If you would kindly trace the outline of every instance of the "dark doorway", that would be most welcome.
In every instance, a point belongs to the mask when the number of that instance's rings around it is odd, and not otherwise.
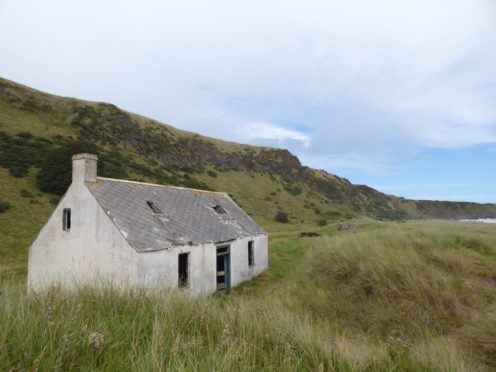
[[[230,247],[228,246],[217,247],[217,277],[216,275],[217,290],[227,290],[230,286]]]
[[[188,271],[189,271],[188,267],[189,253],[178,254],[178,286],[181,287],[187,287],[189,284]]]

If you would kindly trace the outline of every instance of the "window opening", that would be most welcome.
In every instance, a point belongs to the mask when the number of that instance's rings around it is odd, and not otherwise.
[[[253,266],[255,264],[254,255],[254,241],[249,241],[248,244],[248,264],[249,266]]]
[[[227,212],[222,206],[218,205],[217,205],[212,208],[219,214],[227,214]]]
[[[71,210],[70,208],[66,208],[64,209],[63,210],[63,230],[70,230],[71,226]]]
[[[183,253],[178,255],[178,286],[182,288],[187,287],[188,287],[189,283],[188,270],[189,253]]]
[[[159,215],[164,215],[164,214],[161,209],[157,206],[151,201],[146,201],[146,202],[150,208],[153,212],[154,214]]]

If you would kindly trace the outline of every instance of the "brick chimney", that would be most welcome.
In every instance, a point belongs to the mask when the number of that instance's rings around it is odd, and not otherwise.
[[[77,154],[72,157],[72,183],[96,182],[97,174],[97,167],[98,157],[93,154],[83,153],[81,154]]]

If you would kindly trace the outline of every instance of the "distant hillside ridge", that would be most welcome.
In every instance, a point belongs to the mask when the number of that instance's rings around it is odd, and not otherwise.
[[[298,158],[285,149],[251,146],[224,141],[181,130],[148,118],[127,112],[111,104],[84,101],[47,94],[0,78],[0,166],[9,172],[4,184],[31,175],[37,182],[33,183],[31,193],[42,191],[55,194],[61,193],[41,182],[39,172],[48,172],[43,169],[50,157],[57,158],[54,152],[64,153],[63,149],[88,149],[98,153],[100,174],[111,177],[226,191],[255,218],[262,221],[272,221],[277,213],[286,213],[290,223],[321,223],[363,216],[385,220],[397,220],[417,218],[434,218],[451,219],[496,217],[496,205],[471,203],[435,201],[416,201],[387,195],[365,185],[354,185],[345,179],[321,170],[316,170],[302,165]],[[5,197],[1,201],[15,208],[16,201]],[[48,173],[46,180],[56,175]]]

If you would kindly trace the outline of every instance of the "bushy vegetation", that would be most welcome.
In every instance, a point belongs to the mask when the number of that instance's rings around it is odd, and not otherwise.
[[[3,213],[10,209],[11,206],[10,203],[6,202],[0,200],[0,213]]]
[[[275,216],[275,221],[281,223],[289,223],[289,217],[287,213],[282,211],[278,211]]]
[[[51,147],[51,141],[41,138],[35,137],[28,132],[19,132],[16,136],[12,136],[3,131],[0,131],[0,166],[9,169],[10,174],[15,177],[21,177],[25,176],[30,166],[35,165],[40,165],[40,161]]]
[[[369,371],[390,370],[426,371],[484,371],[496,368],[496,331],[494,273],[496,269],[496,226],[436,222],[430,223],[386,224],[371,223],[356,232],[338,233],[332,228],[325,230],[326,236],[299,239],[297,231],[277,233],[271,243],[271,266],[268,273],[224,296],[190,299],[178,292],[145,294],[141,291],[117,291],[109,288],[99,291],[83,288],[72,294],[55,289],[49,293],[28,297],[23,285],[4,281],[0,298],[0,369],[55,370],[248,370]]]
[[[25,189],[21,189],[20,192],[20,196],[28,198],[33,198],[34,196],[34,194],[29,191]]]
[[[63,145],[49,152],[41,165],[37,179],[37,183],[40,190],[61,196],[66,191],[70,184],[72,179],[72,157],[74,154],[85,153],[99,154],[98,146],[93,143],[82,141],[75,141]]]

